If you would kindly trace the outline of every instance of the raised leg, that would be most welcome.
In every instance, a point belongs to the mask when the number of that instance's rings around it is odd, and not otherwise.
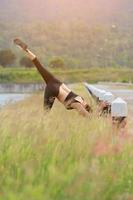
[[[29,58],[34,64],[37,69],[43,78],[46,83],[51,82],[49,81],[55,80],[55,77],[47,70],[43,67],[37,58],[37,56],[28,49],[28,45],[19,39],[17,37],[15,40],[14,38],[14,43],[23,50],[24,50],[24,51]]]

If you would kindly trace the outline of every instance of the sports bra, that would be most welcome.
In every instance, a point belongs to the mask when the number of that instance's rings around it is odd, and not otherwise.
[[[66,109],[70,110],[71,109],[75,109],[71,107],[71,104],[77,102],[81,103],[80,99],[79,101],[77,97],[80,97],[82,101],[83,99],[84,101],[84,99],[73,92],[71,91],[67,96],[64,102],[64,104],[66,108]],[[76,100],[76,98],[77,98],[77,99]]]

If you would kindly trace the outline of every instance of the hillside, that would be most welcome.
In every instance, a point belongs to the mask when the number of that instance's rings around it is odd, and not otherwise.
[[[19,59],[24,55],[17,51],[12,42],[14,37],[22,37],[47,65],[53,56],[58,56],[63,58],[67,67],[84,67],[97,66],[102,67],[116,66],[133,67],[133,59],[132,61],[133,53],[133,32],[132,28],[133,22],[133,4],[132,0],[74,0],[34,0],[0,0],[0,50],[10,48],[17,54],[17,58]]]

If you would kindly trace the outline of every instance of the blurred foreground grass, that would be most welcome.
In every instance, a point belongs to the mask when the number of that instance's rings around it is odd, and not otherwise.
[[[27,199],[32,200],[126,200],[133,199],[133,155],[132,140],[127,138],[122,138],[115,144],[112,143],[112,134],[110,122],[110,119],[104,118],[99,118],[93,115],[91,119],[85,119],[77,114],[75,111],[67,111],[60,103],[56,102],[50,113],[44,112],[42,107],[43,95],[39,93],[34,95],[28,99],[13,105],[8,106],[0,110],[0,195],[0,200],[23,200]],[[81,92],[82,86],[80,86],[74,89],[79,93],[87,97],[85,93]]]
[[[94,68],[85,69],[87,68],[74,69],[54,70],[49,69],[51,72],[61,80],[69,83],[75,82],[79,82],[88,81],[89,83],[100,82],[98,81],[125,82],[133,82],[133,69],[129,68],[115,67],[116,68],[106,67],[100,68],[92,67]],[[0,68],[0,83],[21,83],[41,82],[41,77],[35,68],[30,69],[24,68],[13,68],[9,67],[11,68]]]

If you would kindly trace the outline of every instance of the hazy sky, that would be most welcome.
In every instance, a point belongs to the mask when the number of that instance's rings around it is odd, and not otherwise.
[[[129,10],[133,8],[133,0],[0,0],[0,16],[4,15],[4,11],[9,17],[10,15],[11,19],[15,17],[19,19],[20,18],[27,18],[27,20],[32,18],[37,19],[54,20],[63,19],[90,19],[88,20],[95,18],[99,19],[100,17],[105,18],[109,17],[112,18],[121,12],[123,13],[127,13],[127,9]]]

